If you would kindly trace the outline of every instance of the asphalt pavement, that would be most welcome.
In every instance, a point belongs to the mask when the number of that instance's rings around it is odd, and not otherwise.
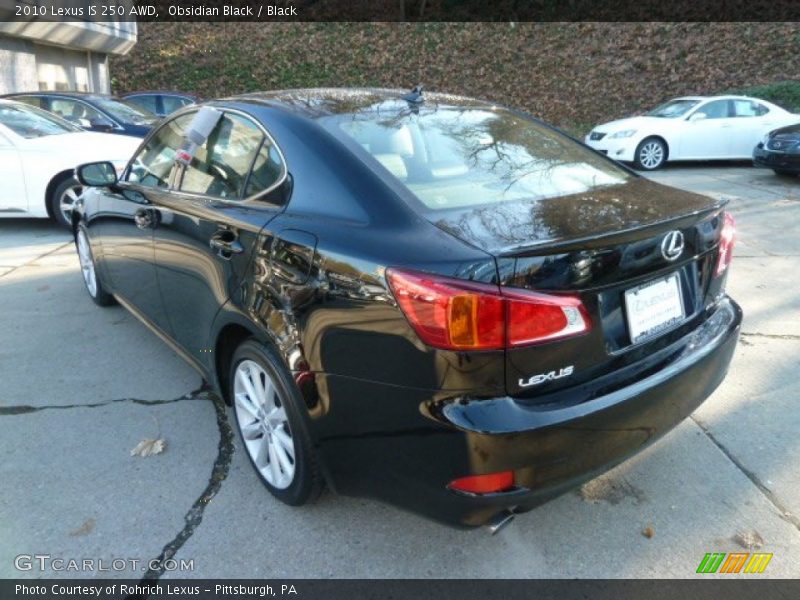
[[[773,557],[762,577],[800,577],[800,409],[800,179],[781,178],[743,165],[672,166],[651,176],[657,181],[729,200],[739,231],[728,289],[745,310],[742,339],[726,381],[697,412],[649,449],[583,487],[518,518],[494,537],[485,530],[455,530],[374,501],[324,494],[315,505],[292,509],[273,500],[256,477],[230,425],[232,414],[202,388],[200,376],[123,308],[97,308],[85,293],[71,239],[54,225],[43,221],[0,220],[0,577],[142,577],[150,560],[168,555],[192,570],[155,569],[163,578],[180,577],[366,577],[559,577],[691,577],[706,552],[773,552]],[[55,569],[50,559],[100,559],[122,570],[81,572]],[[165,451],[149,457],[131,456],[131,450],[144,439],[165,439]],[[49,555],[44,571],[28,555]]]

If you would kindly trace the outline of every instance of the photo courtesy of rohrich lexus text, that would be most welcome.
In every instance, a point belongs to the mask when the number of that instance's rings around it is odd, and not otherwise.
[[[800,270],[800,7],[780,0],[762,9],[728,3],[578,2],[403,0],[200,1],[0,0],[0,598],[412,598],[601,597],[785,598],[800,595]]]

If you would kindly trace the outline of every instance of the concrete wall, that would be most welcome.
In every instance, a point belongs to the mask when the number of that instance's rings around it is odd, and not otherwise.
[[[25,91],[46,90],[68,90],[102,92],[110,92],[110,76],[108,72],[108,54],[126,54],[135,44],[137,37],[136,23],[128,22],[106,23],[73,22],[67,23],[43,22],[0,22],[0,94]]]
[[[25,40],[11,38],[6,36],[0,36],[0,93],[9,93],[15,91],[38,89],[38,79],[34,47],[33,43]]]

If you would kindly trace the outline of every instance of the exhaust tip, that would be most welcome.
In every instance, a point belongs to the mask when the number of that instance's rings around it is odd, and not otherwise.
[[[514,513],[509,510],[503,510],[491,518],[486,524],[487,527],[491,535],[495,535],[502,529],[513,521],[515,517]]]

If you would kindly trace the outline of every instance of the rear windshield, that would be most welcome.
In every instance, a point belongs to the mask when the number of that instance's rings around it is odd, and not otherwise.
[[[539,199],[587,192],[596,188],[622,184],[631,177],[627,172],[592,151],[536,122],[508,111],[479,108],[438,108],[386,113],[374,112],[336,115],[321,119],[322,124],[337,136],[344,136],[368,153],[412,192],[428,210],[444,210],[514,201]]]

